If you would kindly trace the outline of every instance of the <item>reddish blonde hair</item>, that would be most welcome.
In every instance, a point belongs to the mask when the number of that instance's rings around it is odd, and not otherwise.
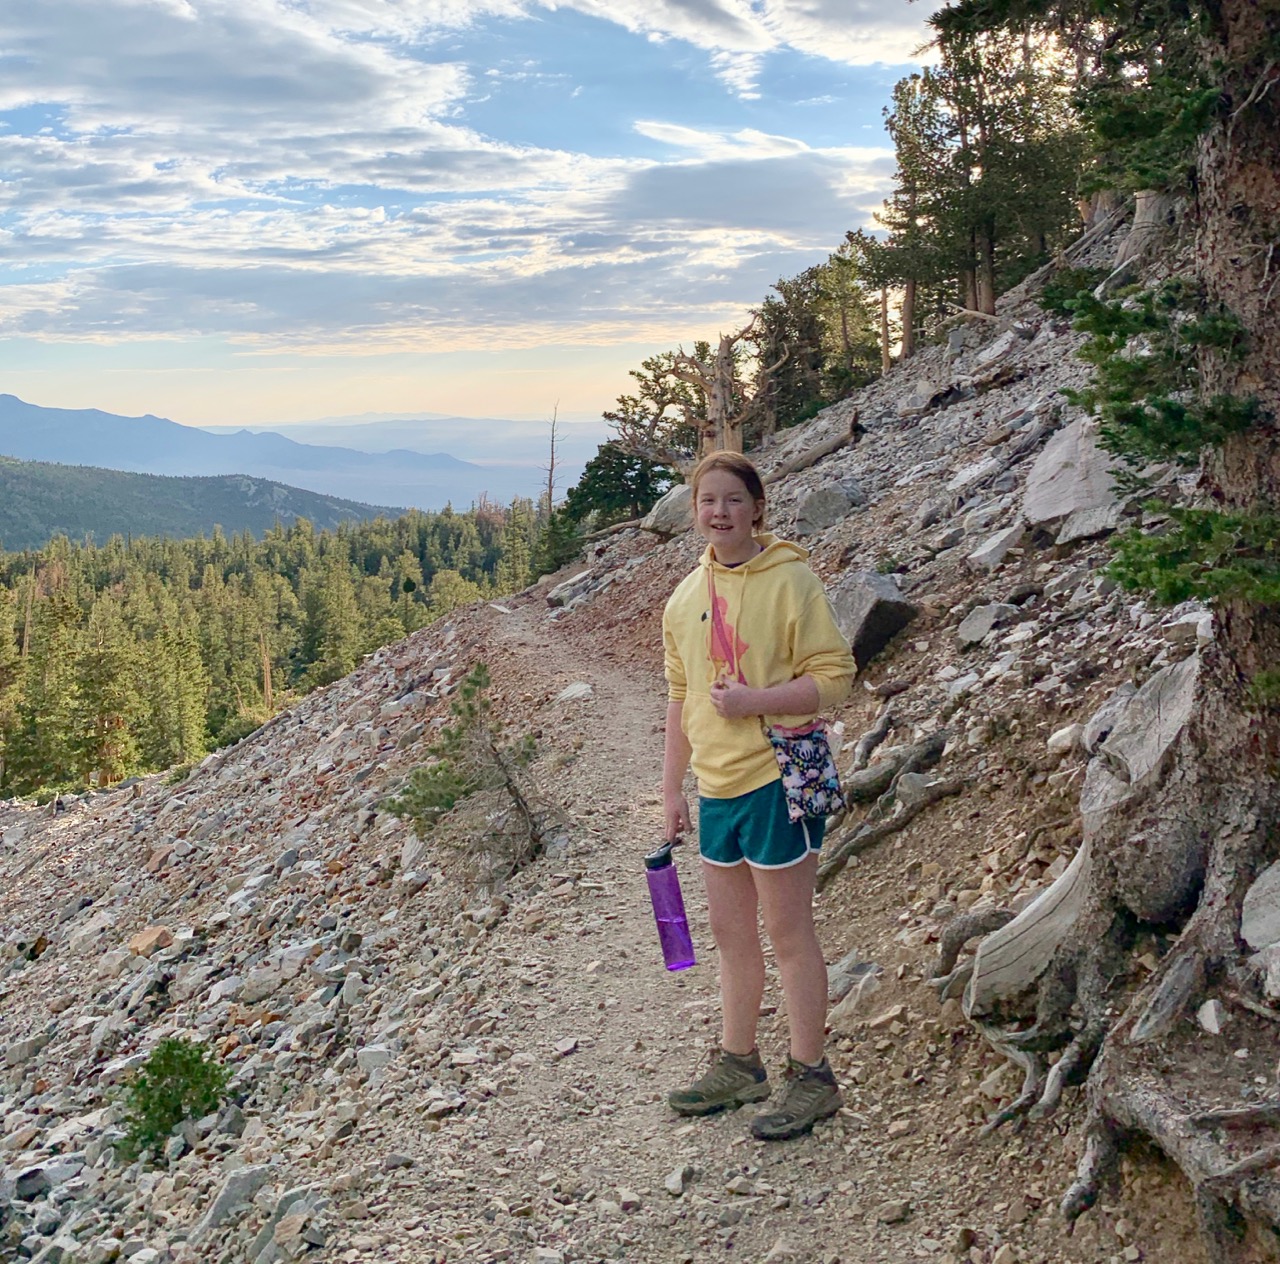
[[[765,529],[765,512],[764,503],[766,499],[763,480],[755,465],[741,453],[726,451],[716,451],[704,457],[694,469],[689,480],[695,505],[700,481],[708,474],[718,470],[730,473],[741,481],[754,502],[760,505],[758,521],[753,519],[753,529],[760,531]]]

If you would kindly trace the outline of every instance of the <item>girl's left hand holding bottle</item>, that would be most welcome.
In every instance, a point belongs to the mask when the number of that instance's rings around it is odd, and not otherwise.
[[[672,795],[664,795],[664,837],[666,841],[673,842],[682,835],[691,831],[691,818],[687,801],[682,792]]]

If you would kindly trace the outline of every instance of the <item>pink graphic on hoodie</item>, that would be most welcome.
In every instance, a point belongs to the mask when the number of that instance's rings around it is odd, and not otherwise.
[[[711,595],[712,603],[710,647],[709,653],[715,681],[720,682],[727,678],[735,678],[739,683],[748,684],[741,670],[741,658],[750,646],[740,638],[727,616],[728,605],[726,599],[718,596],[712,587]]]

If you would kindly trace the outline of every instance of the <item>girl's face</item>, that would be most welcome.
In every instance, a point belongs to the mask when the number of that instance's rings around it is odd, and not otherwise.
[[[699,533],[712,544],[716,560],[731,565],[747,561],[760,550],[754,539],[755,524],[763,517],[764,500],[753,500],[741,478],[726,470],[716,469],[710,471],[700,479],[696,493],[695,522]]]

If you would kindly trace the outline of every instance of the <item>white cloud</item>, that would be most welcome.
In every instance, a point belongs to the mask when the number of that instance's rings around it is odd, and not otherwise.
[[[463,107],[544,70],[515,56],[498,77],[483,63],[465,64],[453,35],[490,18],[551,24],[560,8],[612,23],[642,37],[694,47],[733,97],[753,102],[772,53],[784,46],[851,63],[916,41],[922,11],[904,4],[873,11],[860,0],[233,0],[6,0],[0,7],[0,110],[39,109],[53,125],[0,132],[0,337],[115,345],[138,340],[226,340],[254,353],[335,354],[534,346],[554,342],[670,341],[672,329],[728,327],[780,277],[820,260],[884,196],[893,160],[883,147],[816,146],[777,130],[691,124],[673,99],[668,118],[618,121],[616,135],[638,134],[672,152],[639,158],[597,139],[596,154],[509,140],[465,125]]]
[[[762,21],[778,43],[811,55],[850,65],[902,64],[919,60],[917,52],[929,38],[926,21],[942,4],[937,0],[922,0],[917,4],[907,0],[763,0]]]

